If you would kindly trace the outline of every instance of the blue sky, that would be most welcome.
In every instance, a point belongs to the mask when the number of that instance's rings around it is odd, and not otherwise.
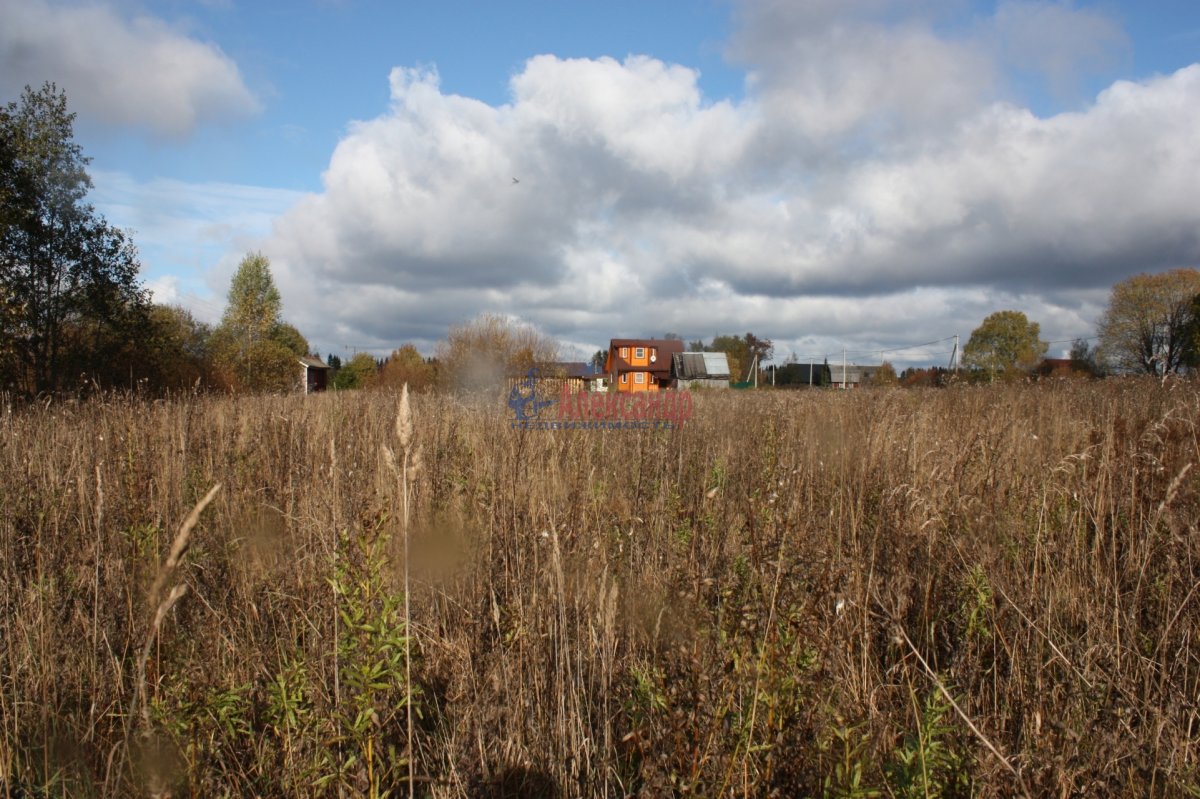
[[[1009,307],[1026,312],[1053,342],[1091,334],[1112,283],[1137,272],[1200,264],[1200,154],[1200,3],[919,0],[699,0],[692,2],[245,2],[0,0],[0,99],[15,99],[25,83],[57,80],[77,114],[76,137],[93,160],[94,202],[113,224],[132,229],[154,295],[215,320],[236,262],[251,249],[270,256],[287,315],[322,353],[366,348],[381,354],[410,341],[429,354],[449,327],[483,312],[505,313],[540,327],[573,353],[589,353],[612,337],[676,333],[692,338],[750,331],[776,340],[778,357],[873,352],[969,333],[987,313]],[[941,344],[890,355],[896,363],[945,361]]]
[[[714,1],[644,3],[621,1],[611,3],[479,2],[400,3],[388,2],[215,3],[175,3],[172,18],[198,39],[214,42],[239,66],[246,84],[263,103],[262,113],[242,124],[209,127],[195,131],[184,145],[190,156],[182,159],[178,141],[126,135],[99,140],[93,152],[125,165],[125,171],[142,181],[166,174],[181,180],[242,182],[311,191],[321,189],[320,176],[334,147],[352,121],[373,118],[385,109],[389,98],[387,76],[394,66],[436,66],[443,91],[501,105],[509,99],[508,82],[530,56],[543,53],[586,58],[643,52],[700,69],[705,91],[719,97],[741,93],[742,74],[721,59],[722,34],[729,21],[730,6]]]

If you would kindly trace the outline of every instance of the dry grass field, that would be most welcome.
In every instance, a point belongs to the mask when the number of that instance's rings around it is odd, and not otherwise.
[[[1200,437],[1200,403],[1195,384],[1113,381],[904,391],[727,393],[696,396],[694,418],[680,431],[513,431],[503,399],[471,405],[438,394],[413,397],[413,436],[405,450],[396,436],[397,395],[385,392],[153,402],[123,399],[0,410],[0,796],[408,796],[452,797],[721,796],[841,797],[1200,796]]]

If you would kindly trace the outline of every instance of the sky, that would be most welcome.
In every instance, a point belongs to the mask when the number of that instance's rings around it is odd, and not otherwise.
[[[269,257],[285,314],[321,355],[385,354],[408,342],[429,355],[452,327],[489,312],[534,325],[559,342],[564,358],[585,359],[615,337],[678,335],[689,340],[749,332],[774,340],[776,359],[948,364],[955,334],[964,342],[987,314],[1013,308],[1039,323],[1054,356],[1093,333],[1113,284],[1135,274],[1200,264],[1200,3],[1195,0],[614,0],[402,3],[364,0],[98,0],[0,0],[0,102],[16,101],[23,87],[53,81],[66,92],[94,184],[89,199],[111,224],[131,231],[154,300],[185,306],[206,322],[219,320],[232,274],[247,252]]]

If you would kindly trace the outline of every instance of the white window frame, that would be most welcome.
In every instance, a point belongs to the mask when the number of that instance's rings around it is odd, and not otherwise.
[[[644,360],[646,357],[646,348],[642,347],[638,347],[634,349],[634,359]]]
[[[628,373],[623,373],[620,378],[620,382],[623,384],[627,384],[628,382]]]
[[[645,384],[646,373],[642,372],[635,372],[634,375],[634,382],[637,384]]]
[[[628,358],[628,347],[620,347],[620,356],[618,357],[624,358]]]

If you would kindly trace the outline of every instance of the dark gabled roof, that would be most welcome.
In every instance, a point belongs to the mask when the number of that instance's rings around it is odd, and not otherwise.
[[[558,362],[553,365],[556,369],[560,370],[564,377],[571,379],[578,379],[589,380],[603,377],[604,373],[602,369],[593,365],[589,362]]]
[[[610,340],[609,357],[612,363],[611,371],[617,374],[633,371],[648,371],[660,379],[669,377],[671,373],[672,355],[683,352],[684,342],[676,339],[647,339],[615,338]],[[638,347],[653,348],[657,350],[657,361],[649,367],[632,365],[626,360],[619,357],[616,350],[621,347]]]
[[[604,371],[588,362],[549,362],[539,364],[534,367],[535,377],[542,378],[560,378],[590,380],[605,377]],[[528,373],[528,369],[525,373],[509,375],[513,377],[525,377]]]
[[[631,346],[655,347],[661,352],[682,352],[684,347],[684,341],[677,339],[628,338],[614,338],[610,340],[610,349],[614,347]]]
[[[777,368],[777,374],[793,377],[793,382],[803,383],[818,382],[820,376],[827,365],[820,363],[798,363],[794,362],[783,364]]]

